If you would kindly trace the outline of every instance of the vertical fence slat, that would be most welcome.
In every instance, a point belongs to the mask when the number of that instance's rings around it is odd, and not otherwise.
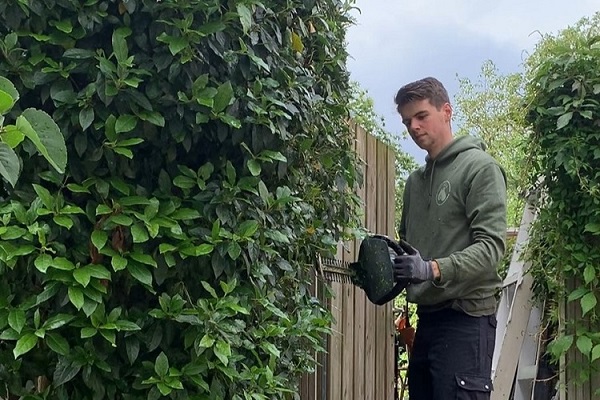
[[[369,301],[366,301],[365,308],[365,400],[379,400],[375,397],[376,381],[376,355],[377,349],[375,345],[376,339],[376,306]],[[366,222],[365,226],[369,231],[373,232],[377,230],[376,197],[377,171],[377,140],[372,136],[368,135],[366,140],[367,148],[365,183],[365,204]]]
[[[366,297],[363,290],[355,289],[354,307],[355,311],[354,342],[354,382],[353,387],[355,400],[361,400],[365,398],[365,319]],[[367,135],[366,131],[356,124],[356,152],[360,162],[363,176],[366,176],[366,155],[367,149],[366,145]],[[365,199],[366,188],[364,181],[357,193],[360,198]],[[366,216],[364,212],[360,219],[363,227],[366,223]],[[355,243],[355,254],[358,254],[360,242]],[[365,203],[365,213],[367,208]]]
[[[376,309],[376,389],[376,399],[385,399],[386,393],[387,378],[386,363],[386,316],[386,306],[378,306]],[[377,169],[376,203],[377,217],[377,225],[376,232],[380,234],[385,234],[388,232],[387,221],[387,195],[385,192],[387,185],[386,167],[387,161],[387,148],[383,142],[377,142],[377,159],[376,163]]]
[[[386,305],[386,349],[385,353],[386,357],[387,387],[386,399],[394,399],[395,381],[395,365],[397,361],[395,357],[394,346],[395,331],[393,322],[394,318],[393,311],[393,300]],[[386,167],[387,177],[387,185],[385,194],[387,195],[387,234],[391,237],[395,237],[397,228],[395,225],[395,187],[396,183],[395,176],[395,153],[391,148],[387,146],[387,163]]]

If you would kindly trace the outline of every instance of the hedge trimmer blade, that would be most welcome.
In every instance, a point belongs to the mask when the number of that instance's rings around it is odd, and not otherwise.
[[[353,283],[352,279],[355,275],[355,271],[350,268],[350,262],[341,261],[336,259],[322,257],[318,256],[317,259],[317,271],[327,282],[349,283]]]

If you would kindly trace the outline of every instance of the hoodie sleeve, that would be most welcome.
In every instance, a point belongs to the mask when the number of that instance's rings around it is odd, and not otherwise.
[[[497,266],[505,252],[506,220],[506,178],[503,170],[497,163],[491,163],[480,169],[471,180],[466,198],[466,216],[470,222],[470,232],[472,239],[472,244],[463,250],[453,253],[447,257],[436,259],[440,269],[440,284],[450,280],[459,281],[468,281],[480,279],[484,276],[489,276],[486,272],[495,273]]]

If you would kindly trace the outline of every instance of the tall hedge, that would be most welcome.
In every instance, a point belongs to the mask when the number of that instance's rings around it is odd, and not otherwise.
[[[7,0],[0,2],[0,74],[14,83],[21,97],[7,121],[31,106],[50,114],[65,136],[68,152],[67,170],[62,176],[28,146],[18,149],[23,171],[15,188],[3,183],[0,210],[0,398],[65,399],[283,399],[297,397],[298,377],[315,366],[314,352],[320,348],[331,317],[310,295],[308,283],[315,253],[332,251],[336,242],[355,224],[357,200],[352,191],[359,177],[345,120],[348,82],[344,36],[349,22],[347,1],[331,0],[229,0]]]
[[[528,121],[531,125],[530,173],[533,182],[540,190],[539,216],[535,224],[529,250],[538,293],[551,311],[552,321],[558,324],[558,329],[549,349],[556,362],[569,351],[569,375],[579,381],[588,381],[597,371],[600,354],[600,309],[597,304],[600,296],[600,76],[597,69],[600,64],[600,12],[553,36],[545,36],[528,61],[527,105]],[[575,303],[563,315],[559,313],[558,307],[567,303]],[[600,393],[600,388],[595,388],[597,397]]]

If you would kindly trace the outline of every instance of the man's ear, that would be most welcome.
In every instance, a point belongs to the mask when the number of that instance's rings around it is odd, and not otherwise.
[[[445,122],[450,123],[452,116],[452,107],[450,103],[444,103],[443,107],[442,105],[442,110],[445,116]]]

